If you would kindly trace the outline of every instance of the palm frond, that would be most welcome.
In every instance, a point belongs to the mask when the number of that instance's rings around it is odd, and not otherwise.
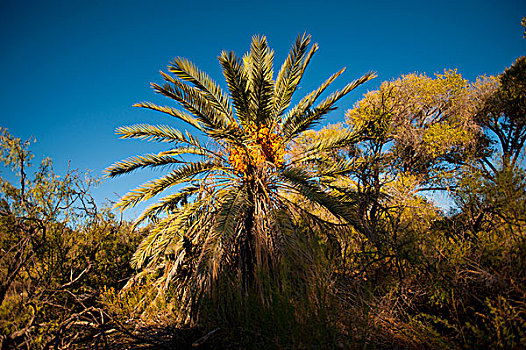
[[[223,114],[219,113],[199,91],[192,87],[184,84],[178,80],[174,79],[172,83],[166,83],[162,86],[155,83],[151,84],[155,91],[178,102],[183,108],[196,117],[205,128],[206,130],[227,129],[229,125],[229,121]]]
[[[268,46],[266,37],[262,36],[254,36],[252,39],[251,49],[248,55],[243,58],[243,68],[248,72],[250,95],[249,114],[251,123],[258,126],[262,125],[266,125],[271,115],[273,95],[274,91],[273,72],[273,60],[274,52]]]
[[[319,47],[320,46],[316,43],[314,43],[309,51],[306,55],[304,60],[303,61],[301,71],[299,75],[301,80],[314,54],[318,51]]]
[[[304,70],[303,59],[305,56],[311,37],[305,34],[302,36],[298,36],[296,41],[281,68],[276,79],[273,105],[274,117],[280,117],[289,105],[293,95],[301,79],[301,74]]]
[[[130,260],[130,264],[133,268],[138,269],[142,268],[149,257],[153,256],[155,253],[155,247],[158,240],[162,238],[162,231],[156,230],[152,230],[141,242],[138,247],[136,251]]]
[[[341,90],[334,92],[313,109],[306,112],[303,118],[299,116],[290,118],[290,122],[284,125],[284,139],[289,140],[311,127],[330,111],[336,109],[334,106],[335,103],[354,89],[369,80],[375,77],[375,73],[370,72],[348,84]]]
[[[169,65],[168,70],[174,74],[180,79],[191,82],[194,86],[204,93],[206,97],[217,110],[224,114],[225,117],[232,121],[232,109],[228,97],[214,81],[205,73],[201,71],[191,62],[183,58],[178,57]]]
[[[158,167],[173,166],[176,164],[184,163],[181,159],[171,156],[156,154],[145,154],[145,155],[130,157],[126,159],[113,164],[105,170],[106,175],[110,177],[114,177],[120,175],[133,172],[133,171],[141,168],[154,167]]]
[[[141,214],[134,222],[134,227],[138,226],[142,222],[147,219],[152,217],[156,217],[163,212],[168,211],[175,211],[175,210],[179,204],[186,204],[189,197],[199,192],[201,188],[200,186],[192,185],[184,188],[173,194],[164,197],[157,202],[151,205],[145,210]]]
[[[291,164],[295,164],[303,162],[307,162],[318,159],[325,153],[338,150],[355,144],[363,139],[363,133],[359,130],[348,129],[338,130],[338,133],[332,133],[322,138],[308,144],[299,157],[292,158]]]
[[[343,67],[341,70],[333,74],[326,80],[315,90],[311,92],[304,97],[300,101],[292,110],[291,108],[291,113],[286,114],[291,116],[295,114],[300,114],[304,111],[312,107],[313,105],[325,90],[346,70]],[[289,118],[284,118],[285,121]]]
[[[246,210],[249,204],[247,192],[245,186],[229,186],[218,192],[219,203],[215,201],[213,213],[213,222],[211,226],[206,229],[206,237],[201,244],[201,250],[199,258],[196,264],[196,275],[208,276],[210,281],[216,280],[222,270],[235,268],[235,261],[238,253],[238,249],[235,245],[236,237],[246,215]]]
[[[181,120],[191,125],[197,129],[204,132],[203,126],[197,119],[190,115],[186,113],[167,106],[160,106],[153,103],[147,102],[141,102],[133,105],[133,107],[137,107],[144,108],[168,114]]]
[[[326,163],[326,166],[320,167],[316,173],[316,177],[320,177],[320,183],[326,184],[327,180],[332,182],[336,179],[341,178],[346,175],[355,168],[354,161],[345,159],[334,162]]]
[[[171,245],[174,240],[181,240],[184,234],[182,228],[187,225],[189,221],[194,217],[194,213],[199,210],[203,203],[202,201],[196,201],[186,205],[174,216],[166,220],[161,224],[160,224],[142,241],[131,259],[131,265],[136,268],[141,268],[147,263],[150,265],[157,263],[164,258],[167,247]]]
[[[230,94],[236,111],[236,115],[241,122],[244,123],[249,119],[249,100],[250,96],[248,78],[245,71],[243,69],[242,61],[232,52],[223,51],[218,58],[223,69],[223,73],[225,77]]]
[[[155,180],[150,181],[124,195],[114,207],[123,210],[130,208],[141,202],[149,199],[169,188],[173,186],[190,180],[197,175],[202,173],[211,171],[214,169],[219,168],[218,164],[208,161],[204,161],[202,162],[188,162],[179,168],[172,171],[165,176]]]
[[[179,156],[187,154],[190,155],[204,156],[212,158],[219,161],[224,160],[224,156],[220,153],[214,152],[204,147],[185,146],[179,147],[171,149],[172,150],[164,151],[159,153],[160,156]]]
[[[358,225],[359,223],[355,213],[352,212],[348,203],[343,203],[337,198],[326,193],[312,180],[309,174],[300,168],[289,167],[284,169],[278,174],[281,178],[294,187],[297,192],[303,197],[307,199],[312,203],[320,205],[328,210],[333,215],[346,221],[352,225]]]
[[[233,237],[235,234],[235,228],[240,224],[239,220],[244,217],[246,209],[250,204],[246,188],[243,185],[235,188],[229,188],[220,205],[220,209],[218,211],[217,222],[214,230],[221,236]]]
[[[302,119],[307,110],[309,110],[319,97],[335,79],[345,71],[345,67],[340,70],[332,75],[317,88],[308,94],[296,105],[287,112],[282,119],[281,124],[281,130],[289,130],[291,127],[291,125],[295,125],[298,121]]]

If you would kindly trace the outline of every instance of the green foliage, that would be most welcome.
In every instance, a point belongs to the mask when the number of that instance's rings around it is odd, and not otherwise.
[[[47,158],[43,160],[35,173],[29,176],[32,154],[28,149],[30,142],[23,142],[2,129],[0,153],[0,160],[18,174],[18,185],[0,177],[0,330],[2,345],[9,348],[39,348],[53,345],[58,348],[67,348],[81,333],[67,332],[78,322],[94,322],[86,311],[97,305],[97,291],[104,286],[121,287],[123,282],[131,273],[129,261],[136,245],[137,236],[130,235],[131,229],[129,224],[118,221],[108,209],[99,210],[89,194],[89,187],[97,183],[90,176],[69,170],[63,178],[54,173],[51,161]]]
[[[112,317],[121,322],[137,322],[141,321],[147,323],[167,321],[157,319],[158,315],[165,314],[170,314],[170,311],[166,309],[166,304],[163,298],[156,299],[157,295],[157,290],[152,283],[154,282],[150,275],[143,278],[133,278],[120,290],[114,287],[110,287],[104,286],[101,292],[101,298],[104,305],[105,309]]]
[[[478,110],[476,114],[476,121],[486,132],[489,139],[498,146],[496,153],[497,159],[484,159],[483,168],[487,177],[491,177],[501,170],[511,167],[517,167],[522,159],[526,134],[526,57],[519,58],[497,78],[483,80],[479,82],[478,90],[482,91]]]
[[[477,313],[479,321],[477,325],[467,324],[468,331],[473,334],[473,338],[469,339],[472,343],[468,345],[475,347],[485,346],[490,343],[494,349],[520,349],[526,345],[526,305],[522,302],[516,302],[510,301],[501,296],[496,297],[498,298],[486,299],[485,304],[484,312]]]
[[[332,143],[350,133],[341,125],[331,126],[316,132],[306,132],[292,150],[292,159],[309,172],[317,175],[320,184],[345,200],[358,199],[357,223],[354,227],[328,228],[336,242],[323,242],[331,259],[329,263],[340,293],[346,293],[353,304],[368,305],[369,313],[353,308],[360,329],[370,331],[371,335],[360,339],[380,348],[519,348],[523,347],[524,301],[525,188],[523,164],[518,161],[512,166],[498,167],[497,163],[505,163],[503,153],[491,148],[493,136],[500,133],[516,143],[513,154],[520,155],[523,151],[520,117],[510,118],[522,114],[520,60],[498,79],[482,77],[471,85],[453,70],[432,79],[422,75],[411,74],[381,85],[379,90],[370,92],[348,112],[350,127],[364,131],[363,137],[349,146],[326,151],[314,157],[308,156],[311,145]],[[446,192],[456,205],[456,210],[446,216],[421,194],[429,190]],[[495,132],[481,123],[481,105],[500,109],[491,125]],[[481,166],[490,163],[494,168]],[[502,89],[504,79],[508,87]]]
[[[370,92],[347,113],[348,123],[355,128],[365,127],[365,132],[371,148],[384,147],[383,157],[388,158],[392,173],[403,172],[417,175],[421,186],[432,185],[443,185],[447,173],[454,171],[458,165],[467,162],[472,156],[476,145],[478,129],[472,119],[473,105],[471,97],[471,88],[458,72],[450,70],[442,74],[437,74],[435,79],[423,75],[411,74],[405,75],[396,80],[382,83],[379,90]]]
[[[220,329],[220,347],[257,349],[266,348],[301,348],[310,347],[329,348],[348,347],[350,342],[342,336],[342,326],[338,320],[341,310],[336,296],[328,278],[318,271],[319,274],[311,275],[307,279],[287,280],[287,284],[276,285],[268,291],[268,296],[263,303],[261,295],[252,291],[246,296],[241,295],[232,281],[223,280],[220,286],[221,290],[203,299],[201,324],[208,329]]]

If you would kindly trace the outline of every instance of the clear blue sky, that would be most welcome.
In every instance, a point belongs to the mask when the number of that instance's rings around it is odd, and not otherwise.
[[[115,127],[136,123],[164,123],[182,126],[168,117],[154,112],[131,108],[138,101],[168,102],[154,95],[148,83],[161,81],[159,73],[175,55],[189,58],[221,84],[222,78],[216,57],[223,50],[233,50],[240,55],[247,51],[252,34],[265,34],[276,53],[275,65],[280,65],[297,35],[306,31],[320,46],[302,85],[306,92],[344,65],[348,70],[334,86],[338,87],[370,70],[378,71],[379,77],[343,100],[339,110],[330,115],[328,122],[342,121],[344,111],[349,108],[368,90],[372,90],[382,82],[412,71],[431,74],[456,67],[468,80],[482,74],[497,74],[526,52],[526,40],[522,38],[521,18],[526,15],[526,0],[466,1],[250,1],[112,1],[0,0],[0,104],[0,126],[7,127],[13,135],[23,138],[34,136],[38,142],[32,148],[39,160],[45,155],[53,158],[58,174],[63,173],[70,159],[72,168],[89,169],[97,176],[111,163],[129,156],[161,149],[158,145],[118,139],[114,134]],[[141,171],[135,175],[106,181],[95,192],[96,200],[113,199],[158,174]],[[138,210],[126,215],[131,218]]]

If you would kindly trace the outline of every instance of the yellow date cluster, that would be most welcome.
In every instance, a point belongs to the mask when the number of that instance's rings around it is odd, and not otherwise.
[[[253,144],[244,149],[236,148],[231,148],[228,159],[237,173],[246,173],[249,165],[255,167],[265,162],[266,161],[274,164],[277,166],[281,166],[284,161],[284,150],[281,144],[281,137],[274,133],[267,127],[249,129],[249,131],[255,141]]]

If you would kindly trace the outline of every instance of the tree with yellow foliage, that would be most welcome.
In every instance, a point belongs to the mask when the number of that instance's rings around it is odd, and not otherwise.
[[[347,123],[351,129],[362,132],[362,139],[351,146],[344,147],[338,152],[327,153],[325,158],[319,156],[309,165],[319,177],[322,185],[344,194],[350,192],[353,199],[356,191],[361,194],[359,207],[360,229],[370,241],[379,245],[393,228],[393,222],[400,224],[414,221],[403,213],[409,207],[431,206],[417,194],[432,190],[446,190],[456,186],[457,177],[467,164],[472,162],[480,152],[481,129],[474,119],[476,104],[473,96],[476,90],[457,71],[449,70],[432,78],[422,74],[409,74],[392,81],[383,82],[377,90],[369,92],[347,112]],[[303,143],[307,145],[333,138],[342,130],[347,133],[345,127],[325,128],[318,133],[304,134]],[[347,171],[335,177],[324,176],[324,171],[333,165],[346,163]]]
[[[349,124],[356,128],[366,124],[370,144],[376,149],[381,145],[383,156],[388,158],[393,170],[398,174],[402,173],[416,176],[419,183],[423,185],[447,185],[452,170],[474,156],[478,143],[480,129],[473,119],[474,109],[471,85],[458,73],[451,70],[437,75],[434,79],[422,74],[409,74],[393,81],[384,82],[377,91],[369,92],[347,115]]]

